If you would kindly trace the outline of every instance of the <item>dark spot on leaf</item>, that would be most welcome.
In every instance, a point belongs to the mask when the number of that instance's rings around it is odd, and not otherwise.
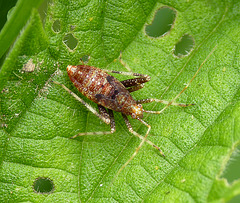
[[[148,36],[156,38],[162,36],[166,35],[169,32],[173,25],[176,17],[176,11],[169,7],[163,7],[156,11],[152,24],[148,25],[146,25],[145,30],[145,31]]]
[[[165,196],[166,195],[170,194],[170,191],[166,191],[168,192],[165,192]]]
[[[44,194],[53,192],[54,188],[54,185],[52,180],[46,177],[41,177],[37,178],[34,182],[33,185],[34,192],[39,193],[40,193]]]
[[[183,35],[179,42],[175,45],[174,51],[174,55],[178,57],[181,57],[189,55],[193,49],[195,42],[194,44],[194,40],[193,37],[187,34],[186,34],[184,35]]]

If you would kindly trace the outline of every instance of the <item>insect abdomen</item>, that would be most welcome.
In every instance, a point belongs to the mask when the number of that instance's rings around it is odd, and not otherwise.
[[[130,104],[132,99],[133,100],[130,94],[120,82],[99,68],[83,65],[74,66],[68,65],[67,70],[69,77],[79,91],[85,96],[92,101],[105,107],[113,110],[122,112],[122,108],[126,102]],[[127,114],[129,113],[124,112]]]
[[[69,66],[68,65],[67,70],[69,77],[79,91],[85,96],[96,103],[97,103],[97,100],[95,96],[97,94],[108,94],[108,93],[111,88],[107,82],[106,78],[107,74],[103,71],[102,70],[97,68],[84,65],[79,65],[77,66]]]

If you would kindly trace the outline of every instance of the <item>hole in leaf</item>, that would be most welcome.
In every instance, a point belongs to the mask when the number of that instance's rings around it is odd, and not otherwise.
[[[55,20],[52,26],[53,31],[57,33],[60,32],[61,28],[61,24],[59,20]]]
[[[240,166],[240,158],[239,154],[235,153],[238,151],[239,151],[240,147],[237,148],[237,149],[232,155],[229,161],[228,162],[227,167],[224,172],[223,177],[224,179],[225,177],[228,181],[228,182],[232,184],[234,181],[240,178],[239,170]]]
[[[74,34],[68,33],[70,34],[66,34],[63,39],[64,44],[71,50],[74,50],[74,47],[75,49],[78,43],[78,40],[72,35]]]
[[[72,31],[77,27],[75,25],[70,25],[70,30]]]
[[[85,55],[80,59],[85,63],[86,63],[90,60],[90,56],[89,55]]]
[[[176,17],[176,12],[172,9],[168,7],[163,7],[156,11],[152,24],[148,25],[146,25],[145,30],[147,35],[151,37],[159,37],[164,35],[168,33],[173,25],[174,21]]]
[[[53,192],[54,188],[54,186],[53,181],[48,178],[44,177],[40,177],[36,179],[33,185],[33,188],[36,193],[40,193],[44,194]]]
[[[194,46],[194,41],[193,37],[187,34],[185,34],[175,46],[174,49],[174,55],[178,57],[181,57],[189,55],[189,54],[192,50]]]

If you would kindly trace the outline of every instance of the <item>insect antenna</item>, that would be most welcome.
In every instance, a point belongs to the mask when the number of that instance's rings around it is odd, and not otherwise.
[[[173,99],[169,102],[167,102],[163,100],[153,99],[149,99],[149,101],[148,102],[144,102],[144,100],[139,100],[138,103],[146,103],[153,102],[153,101],[167,104],[164,108],[159,111],[154,111],[142,110],[146,113],[155,114],[160,114],[167,109],[170,105],[174,105],[186,107],[192,105],[196,105],[194,104],[181,104],[175,103],[175,101],[189,86],[195,78],[200,70],[204,64],[209,58],[213,53],[217,47],[217,44],[212,50],[201,64],[192,78],[189,82],[182,90],[179,94],[176,95],[174,99]]]
[[[188,83],[182,90],[182,91],[173,98],[170,102],[163,100],[155,99],[151,98],[149,99],[137,100],[136,102],[139,104],[155,102],[159,102],[167,105],[161,110],[159,111],[152,111],[144,110],[143,108],[143,112],[154,114],[160,114],[171,105],[174,105],[184,107],[190,106],[195,104],[186,104],[176,103],[175,101],[189,86],[195,78],[200,70],[204,64],[209,58],[215,50],[217,46],[217,44],[201,64],[194,75]],[[154,144],[148,140],[147,141],[147,136],[148,136],[151,129],[151,126],[148,124],[143,120],[139,118],[137,118],[141,123],[148,127],[148,129],[144,137],[138,134],[137,132],[133,131],[131,125],[128,120],[126,116],[127,115],[122,114],[128,128],[131,133],[138,137],[142,140],[141,142],[135,151],[125,164],[119,169],[117,173],[114,177],[110,184],[111,187],[113,183],[118,176],[121,172],[131,161],[137,154],[140,149],[145,142],[147,142],[155,148],[158,149],[162,156],[163,154],[164,158],[165,156],[159,147]],[[121,73],[119,72],[114,72],[117,73]],[[128,73],[131,74],[133,73]]]

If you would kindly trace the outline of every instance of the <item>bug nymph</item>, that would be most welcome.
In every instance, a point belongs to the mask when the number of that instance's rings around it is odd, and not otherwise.
[[[131,115],[131,117],[135,119],[139,119],[143,118],[143,109],[142,105],[137,103],[132,97],[130,93],[131,90],[127,89],[126,90],[126,86],[131,86],[136,87],[141,84],[150,80],[150,77],[146,75],[138,74],[142,77],[133,79],[122,81],[121,82],[115,78],[104,71],[98,68],[85,65],[72,66],[70,64],[67,68],[67,72],[71,80],[77,89],[85,96],[89,99],[100,105],[104,107],[115,111],[120,112],[126,115]],[[124,74],[123,71],[119,74]],[[139,86],[141,88],[144,86]]]
[[[190,106],[195,104],[187,104],[175,103],[175,101],[187,88],[196,76],[200,69],[216,48],[216,46],[199,67],[198,69],[190,81],[183,89],[173,100],[169,101],[162,100],[151,98],[139,100],[134,100],[130,93],[138,90],[144,87],[144,83],[150,81],[150,76],[138,73],[114,71],[110,70],[104,70],[94,67],[86,65],[80,65],[76,66],[68,65],[67,70],[70,79],[78,90],[86,97],[98,105],[99,113],[94,108],[79,97],[65,86],[55,81],[53,83],[60,85],[70,94],[81,103],[90,111],[107,124],[110,124],[112,130],[101,132],[90,132],[80,133],[72,137],[73,138],[86,135],[93,135],[110,134],[115,132],[115,124],[113,110],[121,113],[128,129],[131,133],[142,140],[134,153],[125,164],[121,167],[116,175],[116,178],[119,174],[137,154],[141,147],[145,142],[156,148],[164,157],[164,155],[158,146],[147,139],[147,137],[150,131],[151,127],[148,123],[143,120],[143,113],[160,114],[170,105],[174,105],[184,107]],[[145,137],[134,131],[127,117],[130,116],[134,119],[138,120],[148,128]],[[144,110],[142,104],[151,102],[159,102],[166,105],[161,111],[152,111]],[[114,77],[108,74],[108,72],[130,76],[135,76],[136,78],[120,81]],[[120,62],[125,65],[120,59]]]

